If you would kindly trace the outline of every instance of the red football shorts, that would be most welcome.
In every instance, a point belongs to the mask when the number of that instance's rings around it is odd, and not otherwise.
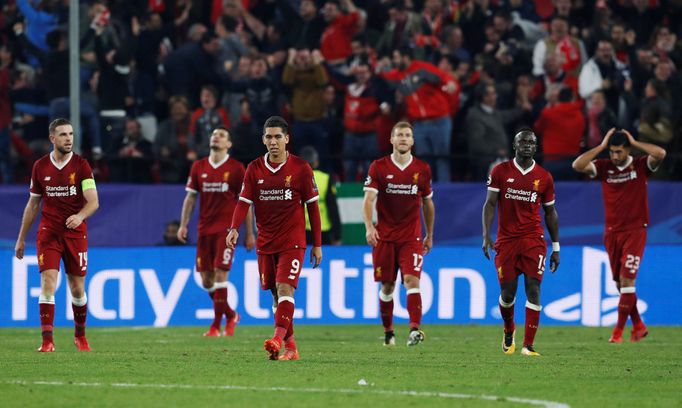
[[[496,242],[495,247],[496,254],[494,259],[499,281],[501,283],[517,279],[519,275],[524,274],[528,277],[536,278],[541,282],[544,275],[546,260],[547,245],[544,239],[539,238],[521,238],[500,242]]]
[[[645,228],[630,230],[605,233],[604,238],[604,242],[606,250],[609,256],[610,265],[613,279],[618,282],[621,278],[636,279],[638,271],[642,258],[645,246],[647,232]]]
[[[269,290],[275,288],[277,283],[286,283],[297,288],[300,275],[305,255],[305,249],[294,249],[274,254],[258,254],[258,264],[262,290]]]
[[[420,277],[423,265],[423,261],[424,249],[422,241],[388,242],[380,240],[376,246],[372,249],[374,272],[374,280],[377,282],[395,282],[397,279],[397,271],[400,269],[403,280],[405,275],[412,275],[418,278]]]
[[[219,233],[198,237],[196,261],[196,270],[199,272],[210,272],[217,268],[227,271],[231,269],[233,258],[233,250],[226,247],[226,234]]]
[[[40,229],[37,235],[37,243],[39,270],[41,272],[52,269],[60,270],[60,260],[64,260],[65,271],[67,274],[75,276],[85,276],[87,273],[87,235],[81,235],[73,232],[59,233],[45,229]]]

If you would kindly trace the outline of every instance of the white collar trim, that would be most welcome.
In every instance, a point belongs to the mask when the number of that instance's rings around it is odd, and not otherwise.
[[[287,163],[289,155],[287,151],[285,161],[280,164],[275,168],[274,168],[268,163],[269,153],[266,153],[264,157],[264,161],[266,168],[268,168],[272,173],[276,173],[277,172]]]
[[[622,171],[632,164],[633,160],[633,158],[630,154],[628,157],[628,158],[623,166],[616,166],[616,168],[620,171]]]
[[[69,163],[73,156],[73,152],[68,153],[68,158],[63,162],[61,164],[57,162],[53,156],[54,151],[53,153],[52,151],[49,155],[51,161],[54,166],[59,170],[61,170]]]
[[[208,161],[212,168],[215,169],[216,169],[225,163],[229,158],[230,157],[228,153],[225,158],[219,162],[214,164],[211,160],[209,155],[208,160]]]
[[[413,161],[413,157],[411,154],[407,163],[403,165],[399,164],[394,158],[392,153],[390,156],[390,158],[394,165],[400,169],[402,171],[404,171]]]
[[[522,175],[526,175],[527,174],[534,169],[536,163],[533,159],[531,166],[524,170],[516,161],[516,158],[513,158],[512,160],[515,167],[520,171]]]

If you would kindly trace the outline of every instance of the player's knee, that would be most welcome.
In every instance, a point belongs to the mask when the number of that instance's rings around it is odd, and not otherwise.
[[[501,293],[500,298],[502,302],[506,305],[511,305],[514,303],[515,299],[515,295],[509,292],[507,292],[503,290]]]
[[[381,292],[386,295],[391,297],[394,292],[395,288],[395,283],[393,282],[383,282],[381,286]]]
[[[539,287],[530,287],[526,294],[527,300],[531,303],[538,305],[540,304],[540,292]]]
[[[407,275],[404,279],[404,285],[406,289],[418,289],[419,287],[419,278],[416,277],[411,275]]]

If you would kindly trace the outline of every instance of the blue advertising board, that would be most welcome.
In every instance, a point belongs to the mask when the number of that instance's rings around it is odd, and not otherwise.
[[[194,247],[153,247],[149,248],[91,248],[88,255],[88,275],[86,281],[89,309],[88,325],[93,326],[139,326],[208,325],[213,317],[212,303],[202,288],[199,276],[193,269]],[[423,320],[425,324],[501,324],[498,308],[499,287],[493,262],[485,259],[480,248],[471,246],[436,247],[425,259],[422,278]],[[300,324],[379,323],[378,284],[374,282],[369,247],[325,247],[323,264],[317,269],[303,268],[297,293],[295,317]],[[560,268],[554,275],[547,272],[542,285],[542,324],[563,325],[610,326],[616,322],[618,292],[610,277],[608,257],[601,246],[562,246]],[[682,281],[682,251],[680,246],[650,245],[646,250],[637,281],[639,308],[646,322],[655,325],[681,325],[682,319],[677,300]],[[35,327],[38,323],[38,300],[40,285],[36,254],[29,249],[23,260],[15,259],[11,250],[1,249],[0,257],[0,327]],[[261,291],[255,254],[239,247],[229,279],[229,302],[242,316],[241,324],[271,324],[272,317],[270,292]],[[56,296],[56,326],[72,325],[71,302],[64,276],[60,273],[61,277]],[[407,323],[404,288],[397,287],[395,314],[397,323]],[[516,307],[517,319],[522,322],[525,299],[521,284]]]

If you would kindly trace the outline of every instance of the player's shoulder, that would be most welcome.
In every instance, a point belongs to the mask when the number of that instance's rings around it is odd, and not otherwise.
[[[250,169],[253,171],[258,169],[263,166],[264,160],[264,156],[259,156],[248,163],[247,168],[247,170]]]
[[[375,166],[375,168],[384,168],[388,166],[391,162],[390,155],[388,155],[375,159],[371,164]]]
[[[553,177],[549,171],[540,165],[536,162],[535,167],[536,167],[535,170],[539,176],[546,178],[553,179]]]
[[[413,165],[418,168],[424,170],[429,170],[430,172],[430,167],[428,163],[425,161],[416,157],[413,157]]]
[[[510,171],[513,167],[513,165],[512,160],[508,160],[506,161],[500,162],[495,165],[491,170],[491,174],[493,173],[506,172]]]
[[[50,163],[51,161],[50,157],[50,153],[43,155],[41,158],[37,159],[34,163],[34,167],[37,168],[43,167]]]
[[[290,154],[288,158],[287,157],[288,164],[297,169],[305,171],[306,170],[310,169],[311,173],[312,172],[312,168],[307,161],[295,155],[291,154]]]
[[[227,163],[231,166],[241,168],[245,168],[244,163],[243,163],[239,160],[231,156],[229,156]]]

